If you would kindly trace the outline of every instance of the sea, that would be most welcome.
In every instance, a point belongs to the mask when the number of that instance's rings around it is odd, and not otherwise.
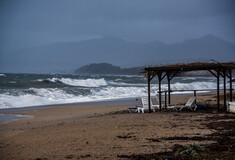
[[[86,75],[64,74],[18,74],[0,73],[0,109],[15,108],[57,104],[76,103],[91,102],[122,99],[127,98],[138,98],[143,96],[147,96],[147,79],[142,75]],[[216,78],[212,77],[174,77],[171,82],[171,90],[199,90],[216,89]],[[153,96],[158,94],[158,80],[154,78],[151,82],[151,95]],[[162,82],[162,90],[167,90],[167,82],[164,78]],[[191,94],[193,93],[188,91],[186,92],[174,92],[171,94]],[[221,88],[223,85],[222,79],[220,82]]]

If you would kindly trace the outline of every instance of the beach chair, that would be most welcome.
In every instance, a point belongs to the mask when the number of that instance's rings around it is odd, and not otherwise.
[[[134,106],[136,107],[132,107],[126,108],[130,113],[137,112],[138,107],[139,108],[142,108],[144,106]]]
[[[227,102],[227,111],[230,112],[235,113],[235,102]]]
[[[180,111],[184,108],[187,108],[193,110],[191,111],[195,111],[197,108],[197,107],[195,103],[196,97],[191,97],[184,106],[173,106],[179,111]]]
[[[165,107],[165,96],[163,96],[162,95],[161,100],[162,107]],[[156,98],[156,99],[159,106],[159,95],[157,93]]]
[[[137,109],[138,113],[142,113],[140,112],[144,113],[144,111],[149,109],[148,101],[148,97],[142,97],[141,99],[143,107],[138,107]],[[153,105],[152,100],[150,97],[150,105],[151,111],[152,109],[154,113],[156,109],[159,109],[159,105]]]
[[[178,111],[178,107],[176,106],[169,105],[165,108],[168,110],[174,110]]]

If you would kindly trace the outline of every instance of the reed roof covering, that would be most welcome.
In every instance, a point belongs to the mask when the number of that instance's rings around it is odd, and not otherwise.
[[[187,71],[204,70],[211,70],[219,68],[228,69],[235,69],[235,62],[221,63],[207,63],[199,62],[196,62],[192,63],[187,63],[183,64],[183,63],[178,64],[174,64],[161,66],[156,66],[146,67],[144,70],[145,73],[149,71],[160,72],[180,71]]]

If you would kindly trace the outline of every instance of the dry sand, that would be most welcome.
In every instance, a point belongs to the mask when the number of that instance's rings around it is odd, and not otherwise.
[[[32,118],[26,118],[4,124],[0,124],[0,159],[8,160],[17,159],[108,159],[137,159],[135,155],[150,155],[159,152],[170,152],[177,144],[185,146],[194,143],[201,145],[208,145],[214,143],[218,143],[216,138],[204,138],[217,132],[217,128],[208,127],[208,124],[214,122],[215,118],[228,116],[223,113],[216,114],[210,112],[198,111],[194,112],[188,111],[177,112],[169,111],[163,111],[149,114],[149,113],[142,114],[123,112],[128,106],[93,106],[91,107],[80,107],[58,108],[30,111],[16,112],[16,114],[29,115],[35,116]],[[199,102],[208,103],[204,100],[214,101],[214,95],[201,95],[198,99]],[[228,118],[215,119],[217,121],[224,122],[228,121],[234,123],[235,115],[230,113]],[[173,97],[174,103],[185,102],[189,96]],[[234,142],[234,134],[228,137]]]

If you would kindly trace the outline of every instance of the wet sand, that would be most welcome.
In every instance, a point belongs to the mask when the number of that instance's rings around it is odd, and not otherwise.
[[[195,143],[204,146],[220,145],[219,141],[222,137],[226,137],[229,143],[234,143],[234,132],[230,132],[230,130],[234,131],[235,114],[231,114],[217,113],[213,111],[209,111],[199,110],[195,112],[189,111],[176,112],[174,111],[164,111],[148,114],[150,113],[141,114],[133,113],[129,113],[126,108],[134,105],[114,105],[110,106],[98,106],[47,108],[47,109],[10,112],[12,114],[30,115],[34,118],[26,118],[4,124],[0,124],[0,159],[80,159],[153,159],[153,157],[166,157],[171,156],[172,150]],[[214,95],[202,95],[198,97],[198,102],[205,104],[210,103],[211,104],[216,103]],[[229,148],[230,144],[225,144],[227,147],[226,153],[218,151],[217,156],[222,155],[232,158],[235,147]],[[187,96],[173,97],[172,102],[176,104],[184,104],[190,95]],[[226,127],[220,124],[229,124],[231,127]],[[215,151],[210,148],[209,152]],[[218,134],[220,129],[224,129]]]

